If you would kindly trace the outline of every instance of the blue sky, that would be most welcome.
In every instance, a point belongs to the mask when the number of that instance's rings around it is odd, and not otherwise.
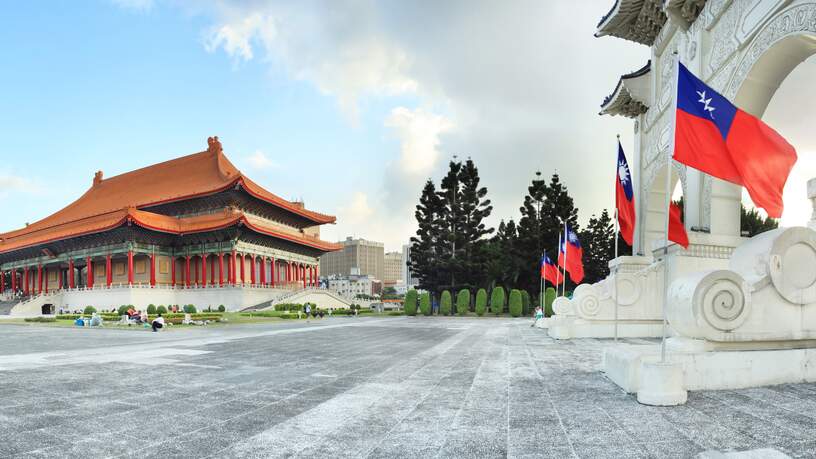
[[[583,221],[612,204],[612,179],[615,151],[614,136],[620,132],[626,149],[631,149],[631,120],[596,116],[599,104],[614,87],[619,75],[641,67],[648,58],[648,48],[613,38],[596,39],[592,35],[597,19],[608,10],[612,0],[484,2],[453,0],[440,3],[360,0],[283,2],[279,1],[92,0],[71,2],[17,2],[0,16],[0,53],[4,63],[0,78],[0,232],[15,229],[50,214],[80,196],[90,186],[94,171],[102,168],[106,177],[205,149],[207,136],[219,135],[229,158],[244,172],[271,191],[290,199],[303,199],[310,208],[338,216],[338,224],[324,229],[324,238],[364,237],[385,242],[388,250],[398,249],[414,232],[413,208],[426,178],[440,178],[451,155],[474,157],[495,208],[490,224],[515,216],[534,171],[559,172],[574,196]],[[768,113],[808,135],[806,126],[796,126],[784,101],[802,95],[794,88],[773,101]],[[814,74],[797,70],[801,86]],[[800,175],[816,172],[812,165]]]

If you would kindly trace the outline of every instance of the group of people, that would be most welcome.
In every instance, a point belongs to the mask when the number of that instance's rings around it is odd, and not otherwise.
[[[147,324],[149,320],[148,315],[145,311],[136,310],[131,307],[126,312],[128,324],[132,322],[138,324]],[[150,323],[153,333],[165,327],[165,320],[160,312]]]

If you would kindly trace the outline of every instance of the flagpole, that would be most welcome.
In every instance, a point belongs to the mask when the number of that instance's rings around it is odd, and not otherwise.
[[[618,182],[620,179],[618,171],[618,155],[616,155],[615,164],[616,177],[615,188],[616,203],[614,215],[615,227],[614,252],[614,259],[618,259],[618,253],[619,247],[618,243],[620,231],[619,218],[619,210],[617,200],[617,192]],[[614,278],[614,341],[618,342],[618,308],[619,304],[618,297],[618,272],[619,264],[616,260]],[[618,151],[620,151],[620,136],[618,133],[617,138],[619,146]]]
[[[556,252],[556,262],[555,260],[556,268],[556,274],[557,272],[555,289],[556,293],[556,296],[558,296],[559,285],[561,280],[560,276],[561,272],[560,268],[558,265],[558,258],[560,254],[561,244],[561,233],[559,229],[558,245]]]
[[[569,237],[566,219],[564,222],[564,268],[563,266],[564,272],[563,277],[564,281],[562,291],[562,296],[566,296],[566,291],[565,293],[566,288],[567,270],[568,254],[569,245]]]
[[[540,307],[543,313],[544,307],[544,288],[545,282],[544,275],[539,271],[540,281],[540,292],[539,297]],[[543,256],[542,260],[544,264],[544,271],[546,274],[546,248],[543,251]],[[538,270],[541,271],[541,265]]]
[[[670,143],[666,160],[665,201],[665,208],[666,212],[663,255],[664,270],[663,271],[663,291],[664,297],[662,317],[661,363],[666,363],[667,317],[667,311],[669,291],[669,264],[668,260],[669,238],[671,194],[671,168],[675,146],[676,124],[676,114],[677,96],[679,72],[679,56],[676,50],[672,53],[675,59],[675,68],[673,86],[673,95],[675,108],[675,112],[671,119],[671,126]]]

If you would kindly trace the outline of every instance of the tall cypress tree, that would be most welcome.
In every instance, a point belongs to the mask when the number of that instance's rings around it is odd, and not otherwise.
[[[418,225],[416,236],[411,238],[411,250],[408,265],[413,275],[419,280],[420,288],[431,291],[436,291],[439,286],[440,256],[437,249],[440,244],[443,207],[434,183],[429,179],[424,186],[419,203],[416,207],[415,215]]]
[[[486,236],[493,233],[494,229],[485,226],[484,219],[490,216],[493,208],[490,200],[486,198],[487,192],[487,187],[480,187],[480,180],[477,167],[469,157],[459,171],[459,182],[461,186],[461,192],[458,208],[460,215],[460,226],[457,232],[457,246],[461,248],[459,258],[456,260],[459,266],[461,275],[460,287],[473,288],[483,283],[486,279],[486,273],[487,261],[485,252]]]
[[[440,261],[439,266],[439,283],[446,288],[454,288],[457,281],[457,274],[461,273],[460,265],[456,262],[462,249],[462,236],[461,232],[462,222],[461,202],[462,196],[460,181],[461,162],[455,161],[449,161],[449,169],[447,174],[441,181],[438,199],[441,204],[441,221],[439,242],[436,246]]]
[[[501,221],[495,234],[485,245],[485,251],[487,259],[487,266],[486,270],[488,277],[486,282],[494,282],[488,286],[492,288],[496,285],[517,285],[518,276],[520,271],[519,262],[520,257],[517,251],[517,242],[518,234],[516,224],[511,218],[507,223]]]

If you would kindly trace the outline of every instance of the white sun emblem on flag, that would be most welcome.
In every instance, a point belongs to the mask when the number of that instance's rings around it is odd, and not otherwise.
[[[621,182],[625,186],[629,180],[629,171],[627,166],[622,160],[619,164],[618,174]]]
[[[570,242],[573,243],[577,242],[578,239],[576,234],[574,232],[570,232],[568,237]]]
[[[696,91],[700,98],[697,102],[704,104],[703,110],[709,112],[710,118],[714,119],[713,113],[716,108],[710,105],[712,98],[710,97],[706,99],[706,91]]]

